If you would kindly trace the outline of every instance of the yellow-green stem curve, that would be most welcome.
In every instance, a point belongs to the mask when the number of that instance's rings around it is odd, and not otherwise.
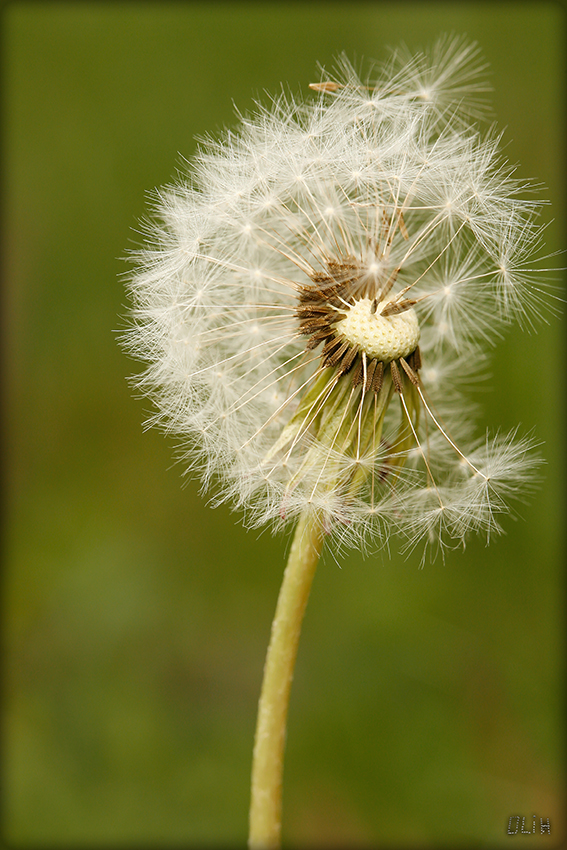
[[[278,850],[281,841],[282,789],[283,762],[289,697],[302,622],[323,542],[323,529],[312,513],[305,512],[298,522],[278,598],[264,670],[264,675],[259,704],[253,758],[251,792],[249,850]]]

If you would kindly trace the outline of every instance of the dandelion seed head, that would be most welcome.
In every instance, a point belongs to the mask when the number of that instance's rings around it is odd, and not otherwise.
[[[138,268],[130,283],[134,319],[126,340],[129,349],[147,365],[135,384],[157,404],[151,422],[181,436],[180,459],[215,491],[214,504],[227,500],[244,509],[250,525],[284,526],[306,511],[315,513],[337,545],[385,545],[394,531],[408,544],[461,545],[469,532],[497,533],[509,500],[530,485],[537,467],[532,441],[511,434],[474,442],[473,407],[464,392],[481,377],[487,350],[514,319],[531,326],[548,307],[549,295],[534,262],[543,231],[534,223],[535,204],[521,199],[523,189],[499,154],[500,137],[491,130],[482,136],[477,123],[486,115],[484,63],[476,45],[450,37],[417,57],[398,50],[372,80],[361,80],[346,57],[341,57],[335,77],[325,74],[305,101],[280,94],[220,140],[208,140],[190,165],[188,179],[156,194],[156,223],[144,226],[150,242],[138,255]]]

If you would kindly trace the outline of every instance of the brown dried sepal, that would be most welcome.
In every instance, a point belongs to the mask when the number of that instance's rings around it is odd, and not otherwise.
[[[372,390],[377,395],[380,391],[383,383],[384,365],[381,361],[373,360],[370,365],[375,367],[371,370],[373,371],[368,370],[367,383],[367,388]]]
[[[406,358],[405,358],[409,366],[417,373],[422,367],[421,352],[418,345],[415,350]]]
[[[396,361],[392,360],[390,364],[391,373],[392,379],[394,386],[395,391],[401,395],[403,388],[402,378]]]
[[[415,386],[419,386],[419,378],[417,374],[414,370],[404,358],[399,358],[399,362],[405,372],[410,380]]]

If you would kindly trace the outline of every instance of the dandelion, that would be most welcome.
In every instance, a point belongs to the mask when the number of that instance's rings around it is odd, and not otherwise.
[[[519,197],[525,188],[498,154],[499,137],[493,131],[481,135],[476,126],[485,111],[482,61],[476,46],[459,39],[441,39],[430,55],[394,56],[371,83],[361,81],[345,58],[336,77],[324,76],[304,103],[283,94],[241,121],[239,131],[204,144],[185,180],[158,193],[159,226],[150,225],[152,245],[140,253],[140,268],[131,283],[135,322],[127,337],[130,349],[149,364],[136,385],[156,401],[155,423],[183,438],[183,459],[215,490],[214,503],[227,500],[244,510],[249,525],[297,526],[273,627],[260,706],[254,758],[250,846],[278,847],[280,831],[282,761],[288,698],[301,622],[315,568],[324,540],[342,545],[385,544],[394,533],[408,549],[422,542],[433,550],[464,544],[468,532],[498,533],[510,499],[526,491],[537,465],[531,439],[499,434],[474,441],[471,405],[462,392],[482,375],[488,348],[512,321],[530,323],[550,300],[530,263],[542,240],[533,202]]]

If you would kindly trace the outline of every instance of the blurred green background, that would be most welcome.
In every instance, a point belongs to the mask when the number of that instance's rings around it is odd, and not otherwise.
[[[385,59],[387,45],[426,46],[442,32],[464,33],[479,42],[490,64],[494,111],[519,177],[542,182],[549,251],[564,247],[564,14],[553,3],[73,3],[13,2],[3,9],[5,278],[3,309],[6,480],[4,614],[3,829],[6,842],[17,847],[245,846],[252,739],[265,650],[289,538],[244,531],[237,514],[208,508],[195,482],[182,489],[181,469],[172,462],[174,441],[142,428],[149,404],[132,397],[126,378],[139,368],[118,349],[115,332],[125,326],[124,255],[141,240],[135,228],[146,210],[147,190],[169,181],[196,146],[194,137],[235,124],[233,104],[244,110],[286,82],[298,94],[344,49],[351,58]],[[564,626],[561,570],[564,560],[564,365],[562,320],[551,319],[535,336],[514,329],[494,352],[491,380],[479,395],[485,413],[478,427],[534,429],[547,462],[543,485],[518,522],[506,520],[507,535],[486,548],[481,540],[420,571],[419,556],[324,557],[309,602],[292,696],[285,775],[284,840],[289,847],[453,847],[556,846],[562,814]],[[553,837],[506,836],[509,815],[550,817]]]

